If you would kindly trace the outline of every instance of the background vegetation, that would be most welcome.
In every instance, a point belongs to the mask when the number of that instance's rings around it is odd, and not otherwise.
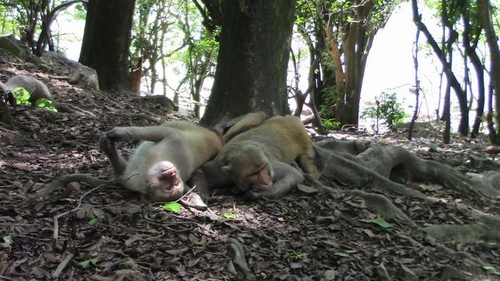
[[[204,123],[213,123],[227,115],[235,115],[258,109],[266,111],[272,115],[286,113],[287,97],[293,100],[295,115],[299,115],[305,105],[314,113],[316,125],[321,128],[324,121],[330,126],[359,125],[360,97],[367,60],[377,32],[384,27],[394,10],[403,1],[359,1],[297,0],[291,10],[270,8],[270,4],[265,2],[245,3],[245,7],[227,5],[224,1],[122,0],[112,0],[102,4],[98,1],[0,0],[2,34],[13,33],[31,48],[34,54],[41,55],[46,51],[60,51],[61,35],[54,23],[61,14],[78,19],[87,19],[79,61],[97,70],[102,90],[129,90],[138,94],[139,90],[166,95],[169,91],[174,101],[192,109],[198,118],[202,118],[200,108],[211,101],[220,107],[205,110]],[[414,112],[410,112],[413,121],[418,120],[421,95],[425,90],[420,88],[419,59],[423,54],[435,56],[441,67],[440,103],[435,115],[448,124],[443,140],[449,142],[451,108],[455,100],[458,107],[459,119],[458,133],[475,138],[485,127],[492,143],[499,143],[499,116],[500,106],[497,97],[500,85],[497,67],[500,63],[496,38],[498,28],[498,3],[485,0],[475,1],[426,1],[425,5],[414,0],[411,2],[416,29],[414,55],[415,80],[413,85],[415,94]],[[271,47],[274,43],[288,46],[288,56],[276,57],[276,63],[268,63],[274,58],[263,56],[261,51]],[[274,36],[267,19],[294,20],[291,38],[286,33],[289,25],[282,25]],[[433,34],[425,21],[430,17],[440,21],[440,33]],[[223,23],[223,18],[230,18],[241,12],[243,21]],[[225,46],[230,46],[239,53],[219,55]],[[282,79],[283,67],[288,68],[286,81]],[[232,42],[247,42],[237,48]],[[269,68],[269,73],[257,73],[263,68]],[[235,63],[235,68],[228,71],[225,62],[230,66]],[[469,121],[470,111],[475,111],[475,117]],[[224,30],[231,30],[231,36],[224,36]],[[273,43],[266,47],[267,35]],[[248,27],[260,25],[259,31]],[[206,93],[212,89],[210,100]]]

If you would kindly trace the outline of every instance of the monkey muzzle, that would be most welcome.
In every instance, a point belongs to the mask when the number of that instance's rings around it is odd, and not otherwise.
[[[148,181],[151,191],[158,193],[164,193],[169,194],[177,192],[183,188],[182,184],[182,180],[180,177],[179,172],[173,163],[166,161],[162,161],[151,168],[148,174]]]
[[[169,192],[180,186],[181,182],[177,169],[175,167],[171,167],[161,171],[158,178],[160,183],[161,184],[164,191]]]

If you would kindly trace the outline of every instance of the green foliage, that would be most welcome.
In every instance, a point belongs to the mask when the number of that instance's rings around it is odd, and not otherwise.
[[[25,89],[21,87],[17,87],[12,90],[12,92],[16,100],[16,104],[19,105],[31,105],[31,101],[30,100],[31,94]],[[41,99],[37,99],[35,103],[35,107],[43,108],[52,111],[57,112],[57,111],[52,101],[45,98],[39,98]]]
[[[337,256],[341,257],[346,258],[350,255],[344,252],[335,252],[334,255]]]
[[[37,107],[46,109],[52,111],[57,112],[57,110],[54,105],[52,101],[44,98],[41,98],[36,100],[35,105]]]
[[[375,224],[383,228],[392,228],[392,225],[383,219],[379,218],[375,219],[361,219],[360,221],[367,223],[370,223]]]
[[[170,203],[165,203],[162,207],[165,211],[175,213],[179,213],[181,209],[182,206],[179,203],[175,202],[168,202]]]
[[[15,33],[16,28],[17,24],[13,16],[13,13],[10,11],[11,9],[5,6],[0,6],[0,26],[2,27],[1,34],[4,34]]]
[[[86,20],[86,16],[87,12],[85,8],[82,3],[77,3],[75,6],[74,14],[72,16],[77,20]]]
[[[500,270],[495,269],[495,267],[487,265],[483,266],[483,268],[489,272],[498,276],[500,276]]]
[[[294,250],[293,250],[291,254],[292,255],[290,255],[293,260],[301,260],[306,257],[307,257],[308,254],[301,253]]]
[[[4,236],[3,239],[4,243],[10,245],[14,244],[13,243],[12,235],[6,235],[8,236]]]
[[[99,258],[97,257],[89,259],[88,259],[79,263],[79,265],[83,268],[87,268],[91,265],[95,265],[99,262]]]
[[[97,225],[95,224],[99,223],[99,218],[93,218],[87,223],[90,225]]]
[[[332,86],[333,87],[325,87],[323,90],[323,101],[320,106],[320,114],[324,128],[328,130],[337,130],[340,126],[340,122],[335,121],[335,115],[336,113],[334,109],[337,102],[336,87]]]
[[[235,218],[235,214],[232,212],[228,212],[223,214],[224,218],[229,219],[233,219]]]
[[[31,96],[31,95],[28,91],[21,87],[16,87],[18,88],[14,88],[12,91],[13,94],[16,99],[16,104],[19,105],[31,105],[31,103],[29,100]]]
[[[379,118],[385,121],[388,127],[391,129],[396,125],[402,123],[405,117],[408,117],[409,115],[405,113],[403,108],[401,104],[397,100],[396,93],[390,94],[383,92],[376,99],[375,103],[369,103],[369,106],[361,112],[361,119],[372,118]],[[377,109],[379,114],[377,117]]]
[[[328,130],[335,130],[339,129],[341,123],[331,119],[323,119],[322,122],[324,128]]]

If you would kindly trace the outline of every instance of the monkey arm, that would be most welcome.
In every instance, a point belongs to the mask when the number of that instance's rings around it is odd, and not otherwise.
[[[273,180],[273,184],[271,188],[263,191],[249,190],[245,192],[245,196],[249,199],[254,200],[265,197],[266,198],[276,198],[280,197],[289,191],[303,181],[304,177],[302,173],[298,170],[289,165],[282,162],[274,161],[271,164],[274,173]]]
[[[180,136],[179,130],[165,126],[149,126],[147,127],[115,127],[110,131],[106,133],[107,137],[113,141],[128,140],[140,140],[147,141],[158,142],[165,138],[169,138],[173,136]]]
[[[227,142],[235,136],[251,129],[261,124],[266,118],[266,113],[258,111],[260,112],[250,113],[246,115],[238,117],[234,119],[229,121],[226,125],[230,127],[224,135],[223,137],[225,142]]]
[[[206,163],[196,170],[192,175],[189,181],[190,185],[195,186],[197,191],[199,192],[204,202],[208,202],[207,201],[213,189],[214,189],[230,185],[231,181],[229,177],[223,172],[222,172],[221,168],[216,159],[215,159]]]
[[[113,168],[115,175],[119,176],[123,174],[125,172],[127,164],[116,148],[114,142],[109,139],[106,135],[102,135],[99,140],[99,146],[100,148],[106,155]]]

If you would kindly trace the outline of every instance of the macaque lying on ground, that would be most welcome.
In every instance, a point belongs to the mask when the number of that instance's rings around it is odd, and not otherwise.
[[[102,136],[99,142],[99,146],[106,155],[113,168],[115,177],[119,184],[130,190],[139,192],[143,194],[143,198],[155,202],[164,202],[179,199],[188,189],[184,181],[188,180],[193,172],[202,164],[214,157],[221,148],[223,144],[222,136],[217,132],[188,121],[172,121],[159,126],[143,127],[116,127]],[[137,148],[127,163],[116,149],[115,142],[125,140],[139,140],[143,141]]]
[[[302,172],[290,165],[296,161],[303,171],[311,174],[316,178],[320,178],[322,166],[321,160],[314,147],[312,142],[300,120],[293,116],[276,116],[265,121],[255,127],[238,134],[233,134],[214,159],[204,164],[193,177],[193,182],[203,191],[205,198],[210,189],[235,184],[238,192],[250,199],[255,200],[262,197],[273,198],[280,197],[298,184],[302,182],[304,178]]]
[[[5,84],[0,82],[0,87],[5,91],[11,91],[15,88],[22,87],[31,94],[29,101],[34,105],[38,99],[44,98],[48,100],[53,100],[49,90],[45,84],[39,80],[34,77],[30,76],[19,75],[9,78]]]

